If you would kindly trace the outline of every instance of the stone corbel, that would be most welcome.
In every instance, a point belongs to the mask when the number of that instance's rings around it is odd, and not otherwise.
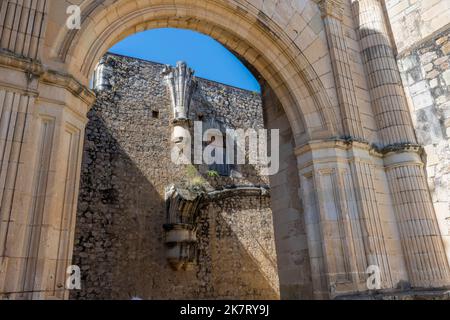
[[[189,118],[189,114],[190,102],[197,85],[194,75],[194,71],[187,66],[185,62],[178,62],[176,67],[172,67],[168,65],[163,69],[162,75],[164,76],[170,93],[171,101],[175,122],[184,121]]]
[[[174,270],[186,270],[191,268],[196,263],[197,253],[196,221],[202,199],[201,195],[184,190],[176,189],[173,185],[166,191],[166,198],[167,222],[164,226],[165,234],[165,243],[167,248],[166,257],[169,264]]]

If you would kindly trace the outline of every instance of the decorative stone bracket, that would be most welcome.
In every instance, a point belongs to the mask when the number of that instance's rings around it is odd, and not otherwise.
[[[219,199],[238,195],[243,196],[269,196],[268,186],[228,186],[220,190],[215,190],[210,192],[198,191],[192,191],[171,186],[167,190],[165,195],[167,215],[167,223],[163,226],[165,231],[166,257],[169,264],[174,270],[187,270],[196,264],[197,257],[198,253],[197,248],[197,222],[200,209],[208,203]]]
[[[185,62],[177,62],[177,66],[175,68],[168,65],[164,68],[162,74],[165,78],[170,94],[174,117],[174,121],[184,121],[188,119],[191,99],[196,88],[197,84],[194,75],[194,71],[187,66]]]
[[[166,192],[165,198],[166,202],[167,218],[167,222],[164,226],[165,232],[165,241],[167,248],[167,252],[166,256],[169,264],[174,270],[188,269],[195,264],[197,253],[196,222],[200,205],[202,201],[202,194],[191,192],[185,189],[178,189],[172,186]]]

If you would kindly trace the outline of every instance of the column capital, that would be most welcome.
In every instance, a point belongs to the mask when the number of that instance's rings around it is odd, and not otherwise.
[[[342,20],[343,16],[343,0],[314,0],[318,5],[320,9],[322,16],[322,18],[331,17],[335,18],[339,20]]]

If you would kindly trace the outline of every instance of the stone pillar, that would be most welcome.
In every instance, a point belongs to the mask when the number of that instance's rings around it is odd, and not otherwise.
[[[444,254],[444,249],[429,191],[427,187],[423,164],[417,153],[420,148],[416,147],[417,143],[400,76],[390,39],[382,1],[376,0],[353,0],[353,12],[357,25],[364,65],[366,70],[373,109],[378,128],[381,151],[386,155],[384,161],[394,206],[410,283],[414,287],[442,287],[450,284],[449,266]]]
[[[401,259],[389,257],[393,252],[400,251],[400,246],[396,249],[396,244],[388,244],[387,239],[396,238],[396,233],[387,230],[387,225],[396,219],[387,212],[383,212],[380,208],[381,202],[376,193],[383,192],[377,186],[377,178],[373,168],[382,165],[382,158],[371,155],[369,145],[362,143],[349,143],[341,141],[325,141],[311,143],[296,150],[300,172],[301,196],[304,202],[305,218],[314,293],[315,298],[331,298],[341,295],[350,295],[370,290],[366,284],[368,267],[372,265],[378,266],[381,273],[381,289],[392,289],[395,283],[407,277],[405,273],[393,275],[394,267],[402,270]]]
[[[400,143],[415,143],[416,141],[412,123],[394,53],[390,42],[390,38],[381,1],[377,0],[353,0],[353,11],[357,27],[362,53],[363,63],[366,71],[369,89],[372,101],[373,112],[378,126],[381,143],[384,146]]]
[[[65,282],[67,265],[71,264],[71,258],[75,212],[85,117],[87,106],[94,101],[77,82],[70,78],[54,72],[47,72],[39,62],[45,30],[49,0],[22,1],[18,0],[5,0],[0,2],[0,74],[9,76],[0,78],[0,157],[1,161],[0,182],[0,297],[21,299],[38,298],[66,298]]]
[[[389,152],[385,157],[385,163],[397,217],[397,221],[399,229],[410,282],[413,287],[440,287],[450,285],[450,272],[440,231],[434,210],[424,171],[424,166],[420,156],[421,149],[416,146],[399,151]]]
[[[383,209],[377,196],[377,192],[381,192],[377,188],[377,180],[375,168],[383,160],[371,156],[371,151],[367,144],[362,144],[351,149],[349,153],[353,160],[349,162],[350,170],[354,187],[354,199],[356,203],[360,221],[363,230],[362,237],[365,251],[366,267],[374,266],[378,267],[381,273],[381,288],[386,289],[395,287],[395,281],[400,279],[393,274],[396,268],[391,265],[398,258],[389,256],[388,247],[389,247],[388,240],[389,236],[386,231],[382,219],[383,215],[382,213]],[[397,273],[403,273],[397,270]]]
[[[343,0],[317,0],[323,19],[333,70],[338,99],[343,118],[345,139],[352,141],[366,141],[359,112],[348,50],[342,22],[344,7]],[[380,221],[379,209],[374,190],[374,176],[371,171],[371,166],[366,162],[359,159],[361,152],[355,152],[355,160],[350,163],[349,170],[351,174],[354,186],[354,200],[360,213],[359,218],[361,225],[365,231],[362,235],[365,254],[364,268],[359,271],[363,272],[370,265],[376,265],[380,267],[382,276],[383,288],[392,288],[392,280],[384,236]]]
[[[359,111],[357,101],[347,46],[342,25],[343,13],[343,5],[342,0],[316,0],[321,10],[323,20],[329,49],[334,76],[336,89],[344,127],[344,134],[346,139],[361,141],[365,139]]]
[[[15,299],[39,299],[50,298],[63,299],[69,297],[65,286],[67,266],[71,264],[78,188],[86,113],[94,100],[93,94],[72,78],[68,76],[45,70],[40,63],[21,58],[12,53],[0,53],[0,74],[8,74],[8,78],[1,78],[0,83],[0,103],[1,111],[0,134],[0,155],[1,159],[0,186],[1,219],[0,230],[0,297]]]

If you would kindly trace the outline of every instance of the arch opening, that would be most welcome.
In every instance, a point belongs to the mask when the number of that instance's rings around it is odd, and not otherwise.
[[[76,242],[74,262],[90,270],[84,280],[85,290],[78,292],[74,298],[128,298],[121,290],[129,291],[143,298],[170,298],[164,288],[174,285],[181,289],[171,297],[188,298],[221,298],[276,299],[280,297],[280,275],[282,286],[287,286],[287,277],[277,269],[277,253],[284,257],[286,248],[276,239],[286,237],[282,228],[283,218],[279,217],[289,205],[301,210],[297,192],[299,185],[298,176],[291,174],[296,171],[295,144],[288,120],[282,106],[275,93],[261,76],[257,75],[262,87],[262,95],[197,77],[189,119],[202,123],[203,130],[220,129],[226,136],[226,129],[280,129],[280,161],[284,166],[281,171],[270,177],[261,175],[260,167],[252,165],[230,165],[227,170],[221,170],[213,165],[173,165],[167,157],[170,153],[170,139],[174,125],[170,109],[170,100],[163,65],[107,52],[95,71],[94,89],[97,96],[97,102],[89,113],[78,207]],[[174,186],[179,193],[190,192],[199,186],[202,190],[198,209],[195,213],[195,256],[193,261],[163,261],[173,243],[168,244],[169,231],[162,232],[162,226],[169,224],[167,190]],[[272,208],[270,197],[280,198],[283,191],[276,181],[288,179],[290,204]],[[92,251],[96,243],[102,243],[104,255],[99,259]],[[128,264],[120,262],[125,254],[122,246],[134,256]],[[95,285],[106,278],[118,283],[114,285]],[[138,245],[126,237],[133,227]],[[101,222],[85,224],[95,214]],[[143,231],[148,230],[161,236],[151,237]],[[122,275],[126,270],[133,274],[126,280]],[[105,225],[113,225],[106,232],[100,230]],[[238,269],[245,270],[239,278],[235,276]],[[307,258],[302,270],[308,273]],[[297,234],[304,234],[305,230],[297,230]],[[151,288],[140,283],[152,283]],[[188,129],[194,134],[192,123]],[[234,248],[229,257],[228,248]],[[227,135],[222,144],[227,145]]]

